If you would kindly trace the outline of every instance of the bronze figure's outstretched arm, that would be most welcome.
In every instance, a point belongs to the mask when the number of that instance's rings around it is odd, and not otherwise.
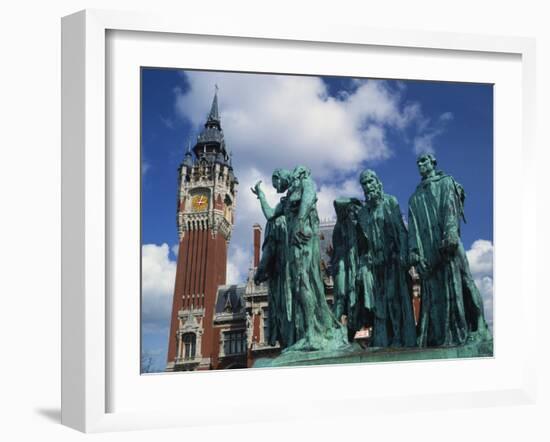
[[[264,193],[260,186],[262,182],[260,179],[255,185],[255,186],[251,188],[252,193],[255,194],[260,201],[262,211],[264,215],[268,221],[278,216],[280,216],[281,212],[280,203],[274,209],[268,203]]]

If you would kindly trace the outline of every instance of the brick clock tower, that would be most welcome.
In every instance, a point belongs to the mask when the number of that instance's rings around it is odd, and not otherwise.
[[[166,371],[195,370],[207,370],[215,367],[219,344],[219,336],[215,336],[213,324],[217,289],[226,282],[227,251],[233,225],[238,181],[232,172],[231,155],[226,149],[218,108],[217,90],[206,123],[193,148],[188,150],[179,169],[179,192],[177,204],[177,223],[179,239],[179,248],[172,310]]]

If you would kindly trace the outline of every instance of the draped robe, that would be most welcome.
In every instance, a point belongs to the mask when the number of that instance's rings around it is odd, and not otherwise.
[[[465,196],[462,186],[451,177],[442,172],[438,172],[433,176],[422,180],[409,201],[408,243],[409,253],[419,257],[419,261],[416,265],[421,281],[421,306],[418,341],[419,346],[445,346],[462,345],[469,340],[490,339],[490,334],[484,317],[482,298],[472,277],[467,259],[460,237],[460,219],[464,218],[463,207]]]
[[[365,203],[358,214],[359,224],[361,232],[364,237],[365,250],[361,251],[361,275],[370,274],[370,278],[361,277],[361,281],[365,299],[372,298],[373,328],[372,347],[411,347],[416,346],[416,332],[411,297],[407,277],[407,232],[396,197],[382,193],[380,200],[373,204]],[[370,285],[364,282],[371,280]]]
[[[322,280],[320,264],[319,221],[316,205],[317,199],[315,189],[315,184],[306,168],[299,166],[293,171],[292,182],[285,196],[281,198],[272,218],[268,221],[259,269],[268,275],[269,285],[269,305],[270,319],[273,323],[270,327],[270,344],[278,340],[285,351],[306,351],[339,349],[348,346],[344,328],[337,320],[327,304]],[[301,242],[296,241],[297,236],[301,237]]]

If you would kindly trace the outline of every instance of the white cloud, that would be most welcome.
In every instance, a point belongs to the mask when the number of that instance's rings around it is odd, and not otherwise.
[[[339,94],[337,98],[331,97],[324,82],[317,77],[200,72],[185,72],[190,88],[185,94],[177,88],[175,106],[178,114],[192,123],[199,132],[209,110],[214,84],[220,85],[219,100],[222,123],[228,144],[235,152],[235,163],[247,168],[251,165],[263,171],[272,170],[276,167],[292,167],[306,162],[316,179],[320,180],[359,170],[364,162],[370,160],[382,160],[392,155],[392,149],[387,140],[387,129],[404,130],[423,116],[418,103],[404,104],[401,90],[391,89],[386,82],[379,80],[356,80],[353,91]]]
[[[153,331],[168,327],[176,272],[176,262],[171,260],[169,254],[170,250],[168,245],[165,243],[161,245],[151,244],[146,244],[142,246],[142,318],[144,331]]]
[[[474,242],[469,250],[466,252],[472,275],[482,297],[486,319],[492,331],[493,325],[493,245],[491,241],[480,239]]]
[[[414,148],[417,155],[424,153],[435,153],[434,143],[434,139],[442,134],[445,130],[448,124],[453,118],[453,114],[450,112],[445,112],[439,116],[439,118],[434,122],[428,119],[424,119],[421,123],[421,131],[414,139]]]
[[[363,197],[363,193],[358,181],[358,179],[349,179],[339,184],[329,185],[321,185],[317,194],[318,199],[317,204],[318,213],[321,220],[335,219],[335,212],[333,203],[336,198],[344,196],[349,197],[356,197],[361,199]]]
[[[493,267],[493,245],[491,241],[480,239],[473,242],[471,248],[466,252],[467,254],[468,260],[472,274],[476,276],[482,276],[488,274],[492,275]]]
[[[170,250],[177,260],[179,249],[179,244],[177,243],[172,246]]]
[[[227,273],[226,284],[236,284],[244,282],[248,273],[248,270],[251,264],[251,252],[247,253],[244,249],[238,246],[230,248],[227,264]]]

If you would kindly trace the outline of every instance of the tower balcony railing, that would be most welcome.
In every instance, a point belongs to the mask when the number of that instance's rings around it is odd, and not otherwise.
[[[176,358],[174,364],[173,371],[191,371],[196,369],[200,364],[202,357],[196,355],[191,358]]]

